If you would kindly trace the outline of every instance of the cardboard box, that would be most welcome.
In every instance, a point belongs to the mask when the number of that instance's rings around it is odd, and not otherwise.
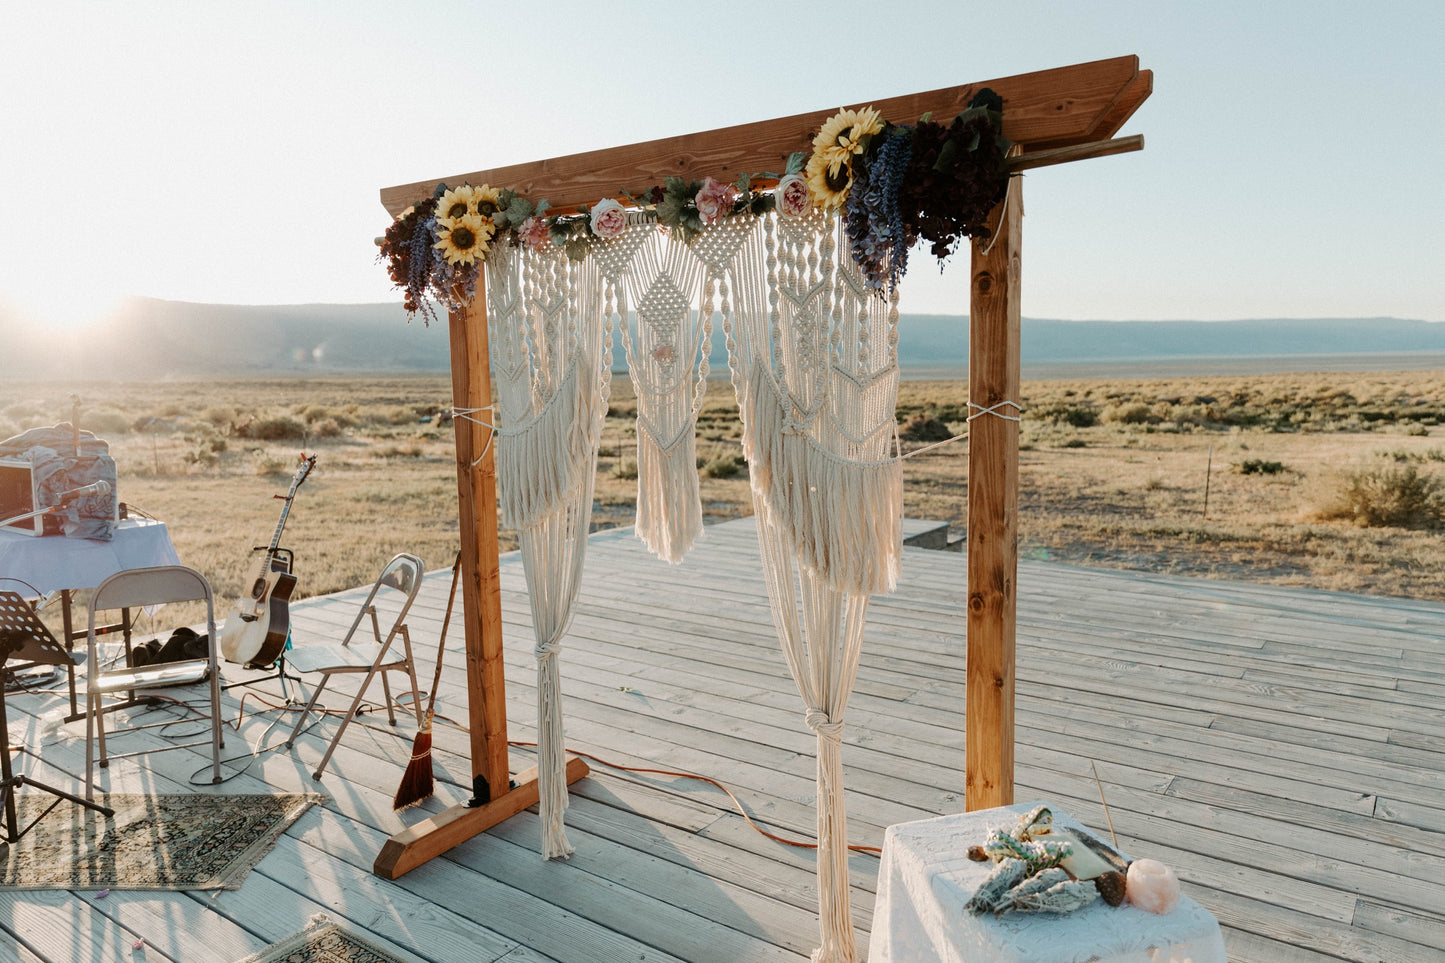
[[[38,497],[31,463],[26,459],[11,457],[0,457],[0,521],[35,511],[37,506]],[[41,515],[3,526],[2,530],[35,536],[60,533],[60,521],[55,515]]]

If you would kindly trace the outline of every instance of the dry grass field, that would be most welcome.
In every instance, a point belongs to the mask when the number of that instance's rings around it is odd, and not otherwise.
[[[1445,385],[1435,371],[1133,380],[1034,381],[1024,383],[1020,507],[1021,553],[1065,562],[1310,586],[1372,594],[1445,599],[1445,549],[1438,534],[1445,517]],[[182,560],[208,574],[223,601],[237,594],[251,547],[269,541],[300,450],[318,453],[317,469],[299,492],[282,544],[295,549],[301,597],[368,583],[390,555],[403,550],[419,554],[431,568],[447,566],[458,548],[449,379],[417,376],[123,384],[11,383],[0,387],[0,439],[24,429],[70,420],[73,392],[79,395],[82,425],[108,440],[119,467],[119,497],[132,509],[167,521]],[[706,516],[720,521],[752,511],[730,385],[719,381],[709,391],[699,424],[698,457]],[[631,524],[635,491],[633,400],[626,376],[617,379],[599,461],[594,527]],[[961,533],[966,509],[966,442],[957,441],[905,461],[906,511],[912,517],[948,520]],[[904,382],[898,407],[906,451],[918,449],[931,434],[956,435],[966,428],[963,382]]]

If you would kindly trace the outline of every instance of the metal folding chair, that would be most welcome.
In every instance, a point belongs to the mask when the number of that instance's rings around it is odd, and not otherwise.
[[[3,799],[4,842],[15,843],[61,802],[67,800],[108,816],[113,816],[113,810],[13,771],[4,685],[0,683],[0,777],[0,795]],[[14,658],[33,665],[64,665],[73,667],[72,655],[39,619],[29,604],[18,593],[0,590],[0,665],[6,665]],[[18,825],[17,794],[26,786],[49,792],[55,799],[23,828]]]
[[[286,744],[291,749],[332,676],[340,674],[364,674],[364,678],[312,777],[319,780],[349,724],[355,716],[374,677],[381,674],[384,698],[390,724],[396,726],[394,706],[387,677],[387,672],[405,672],[409,679],[418,727],[423,724],[420,696],[406,619],[422,583],[423,562],[415,556],[403,552],[390,560],[372,587],[346,634],[340,642],[294,645],[289,656],[289,667],[303,674],[314,673],[321,675]],[[356,638],[363,619],[369,619],[372,639]],[[402,653],[392,653],[392,646],[400,636]],[[383,633],[383,618],[387,627]]]
[[[98,742],[100,768],[107,768],[110,760],[181,748],[211,745],[213,784],[221,783],[220,752],[223,744],[220,708],[220,691],[213,595],[208,581],[199,572],[184,566],[162,566],[121,571],[105,580],[95,590],[88,603],[88,629],[86,784],[86,799],[93,799],[95,751]],[[96,632],[99,612],[180,602],[205,600],[209,657],[137,668],[105,669],[100,662]],[[104,696],[122,692],[132,699],[135,692],[193,683],[209,678],[210,739],[173,743],[120,754],[107,754]],[[129,726],[130,731],[174,724],[174,719],[166,722]]]

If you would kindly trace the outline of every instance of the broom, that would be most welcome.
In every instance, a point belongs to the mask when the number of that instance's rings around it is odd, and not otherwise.
[[[415,737],[411,757],[393,801],[393,809],[398,812],[419,804],[433,795],[433,772],[431,754],[433,714],[442,671],[445,642],[456,593],[460,569],[461,555],[459,551],[454,562],[451,586],[436,661],[436,669],[423,722]]]

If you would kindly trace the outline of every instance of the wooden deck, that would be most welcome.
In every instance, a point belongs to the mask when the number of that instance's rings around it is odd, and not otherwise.
[[[1107,831],[1089,765],[1096,761],[1123,848],[1166,861],[1224,925],[1232,960],[1269,963],[1445,961],[1445,605],[1027,563],[1020,564],[1017,799],[1046,798],[1103,834]],[[536,814],[526,812],[393,883],[369,873],[383,840],[417,815],[395,816],[390,804],[413,740],[410,721],[391,732],[382,724],[353,725],[320,785],[332,801],[307,813],[236,892],[0,892],[0,958],[33,961],[237,960],[299,929],[321,911],[432,961],[804,961],[817,940],[812,853],[771,843],[748,828],[719,791],[702,784],[595,767],[574,789],[566,823],[577,854],[567,863],[540,859]],[[803,837],[813,832],[813,742],[774,638],[750,519],[715,527],[682,567],[653,561],[627,530],[593,535],[582,598],[562,656],[568,746],[624,765],[696,771],[726,782],[768,826]],[[845,741],[852,839],[877,846],[887,825],[963,809],[963,555],[908,548],[900,591],[875,601]],[[509,717],[513,740],[534,739],[534,663],[520,558],[503,558]],[[65,786],[83,766],[83,723],[45,737],[38,716],[59,703],[54,695],[11,698],[11,738],[40,752],[19,756],[21,770]],[[218,792],[306,791],[333,720],[290,751],[267,752]],[[202,759],[185,749],[114,766],[107,778],[114,789],[180,791]],[[438,793],[430,811],[470,795],[465,734],[442,725],[437,732]],[[449,571],[431,574],[412,624],[428,680],[446,597]],[[296,642],[344,628],[360,591],[295,605]],[[283,743],[289,721],[248,698],[244,720],[226,749]],[[865,948],[878,862],[872,855],[852,858],[853,912]],[[439,712],[464,720],[459,633],[454,632]],[[235,721],[243,689],[230,690],[226,719]],[[530,749],[513,749],[513,771],[531,765]]]

